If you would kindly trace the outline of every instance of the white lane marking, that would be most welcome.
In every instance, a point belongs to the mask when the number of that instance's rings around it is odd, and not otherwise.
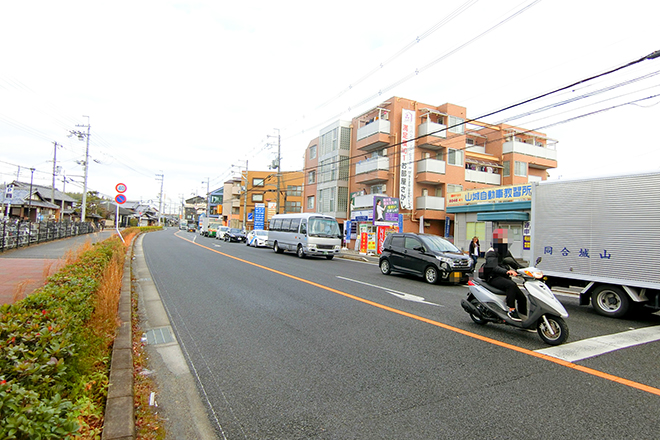
[[[600,336],[565,344],[558,346],[536,350],[536,352],[544,354],[571,362],[573,362],[597,356],[620,349],[655,341],[660,340],[660,326],[652,326],[609,335]]]
[[[427,301],[422,297],[410,294],[403,292],[396,291],[385,287],[364,282],[340,276],[337,276],[337,278],[357,283],[384,290],[384,291],[401,299],[409,301],[432,305],[440,307],[445,307],[442,305],[438,304]]]

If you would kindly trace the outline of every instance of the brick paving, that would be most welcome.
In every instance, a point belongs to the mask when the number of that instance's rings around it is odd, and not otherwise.
[[[30,246],[12,250],[0,254],[0,305],[14,302],[28,295],[45,284],[47,277],[57,272],[64,264],[67,252],[74,251],[87,242],[94,242],[101,241],[113,235],[114,231],[104,231]]]
[[[45,284],[47,277],[54,274],[63,265],[63,260],[55,259],[13,258],[4,258],[0,260],[0,305],[14,302],[21,299],[26,295],[41,287]]]

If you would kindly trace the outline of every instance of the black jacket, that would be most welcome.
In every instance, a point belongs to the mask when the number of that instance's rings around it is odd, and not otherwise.
[[[501,256],[496,249],[489,249],[485,256],[485,263],[483,267],[483,278],[487,281],[495,277],[509,277],[507,273],[509,269],[508,265],[502,261],[505,257],[509,257],[515,261],[515,259],[508,249],[506,256]]]

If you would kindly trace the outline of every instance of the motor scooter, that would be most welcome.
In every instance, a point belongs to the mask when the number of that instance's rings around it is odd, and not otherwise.
[[[527,303],[527,315],[518,312],[522,321],[512,320],[508,315],[509,308],[506,303],[506,292],[491,286],[483,279],[474,278],[468,282],[469,290],[466,299],[461,300],[461,305],[475,323],[485,325],[490,322],[509,325],[528,330],[535,329],[542,340],[549,345],[559,345],[567,340],[569,333],[568,327],[563,318],[567,318],[569,314],[542,280],[543,274],[540,270],[534,267],[518,268],[516,264],[510,264],[524,282],[521,290],[525,295]],[[542,258],[538,258],[535,265],[538,265]]]

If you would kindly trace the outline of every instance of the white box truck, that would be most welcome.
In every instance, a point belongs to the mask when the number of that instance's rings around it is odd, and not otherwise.
[[[541,257],[539,267],[547,277],[549,287],[580,287],[580,305],[586,305],[590,302],[598,313],[612,317],[621,317],[631,310],[645,308],[660,310],[660,172],[569,181],[547,181],[534,184],[532,191],[531,224],[530,238],[532,262]]]

